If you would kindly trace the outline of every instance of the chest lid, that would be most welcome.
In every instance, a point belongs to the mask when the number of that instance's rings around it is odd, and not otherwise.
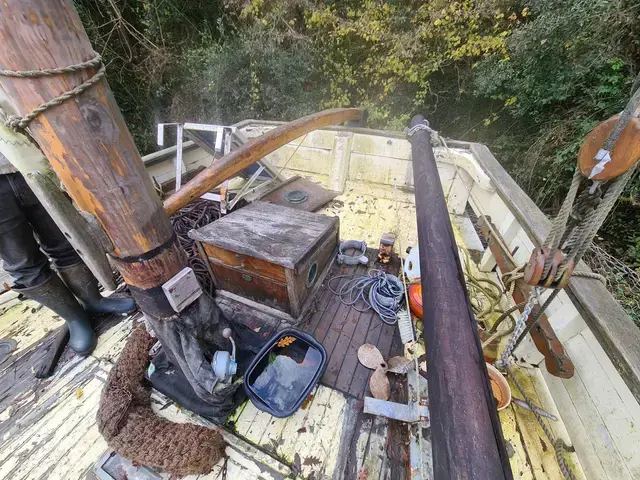
[[[265,202],[254,202],[227,215],[197,230],[189,231],[190,238],[208,244],[280,265],[293,270],[335,229],[339,219],[311,212],[307,212]]]

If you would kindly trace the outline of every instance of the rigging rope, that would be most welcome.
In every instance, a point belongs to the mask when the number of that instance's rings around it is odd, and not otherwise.
[[[39,115],[47,110],[81,94],[100,81],[105,75],[105,68],[100,55],[94,52],[94,57],[90,60],[63,67],[49,69],[17,71],[0,69],[0,76],[16,78],[35,78],[59,75],[83,71],[90,69],[98,69],[97,72],[84,82],[68,91],[43,103],[22,117],[7,114],[0,108],[0,115],[4,123],[7,127],[17,131],[26,129],[31,121]]]

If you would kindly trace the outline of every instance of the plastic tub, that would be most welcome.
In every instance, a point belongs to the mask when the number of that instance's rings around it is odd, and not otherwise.
[[[279,418],[288,417],[297,411],[319,381],[327,366],[327,356],[325,348],[311,336],[303,332],[290,328],[279,332],[270,339],[252,361],[244,376],[244,388],[249,398],[257,408]]]

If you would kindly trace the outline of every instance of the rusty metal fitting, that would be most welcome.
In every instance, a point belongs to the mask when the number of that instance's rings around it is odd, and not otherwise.
[[[386,264],[390,262],[393,248],[396,238],[394,234],[390,233],[383,233],[381,237],[380,242],[378,256],[378,261],[383,264]]]
[[[524,272],[524,279],[526,283],[532,286],[538,286],[541,280],[544,269],[544,266],[549,255],[549,251],[544,247],[534,249],[526,266]]]

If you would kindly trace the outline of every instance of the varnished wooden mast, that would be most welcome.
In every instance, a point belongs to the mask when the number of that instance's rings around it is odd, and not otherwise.
[[[427,354],[427,367],[434,479],[439,480],[462,479],[496,480],[513,478],[505,446],[494,398],[491,390],[472,308],[468,295],[463,272],[431,143],[429,131],[422,129],[410,136],[414,177],[423,305],[424,337]],[[423,124],[425,118],[416,115],[411,122],[411,126]]]
[[[172,312],[159,287],[186,265],[186,257],[176,241],[168,217],[154,188],[105,78],[85,92],[46,111],[34,119],[29,126],[30,132],[43,150],[68,192],[80,208],[95,216],[113,243],[112,257],[144,312],[163,318]],[[69,0],[5,0],[0,6],[0,69],[17,71],[48,69],[68,66],[92,59],[95,54],[74,7]],[[19,115],[23,116],[43,103],[71,89],[91,77],[96,71],[85,70],[75,73],[35,78],[19,78],[0,76],[0,82]]]
[[[187,204],[241,171],[265,156],[293,140],[314,130],[352,120],[360,120],[363,111],[349,107],[348,109],[333,109],[327,110],[301,118],[278,127],[256,138],[213,163],[191,180],[181,189],[164,202],[164,208],[170,216]]]

